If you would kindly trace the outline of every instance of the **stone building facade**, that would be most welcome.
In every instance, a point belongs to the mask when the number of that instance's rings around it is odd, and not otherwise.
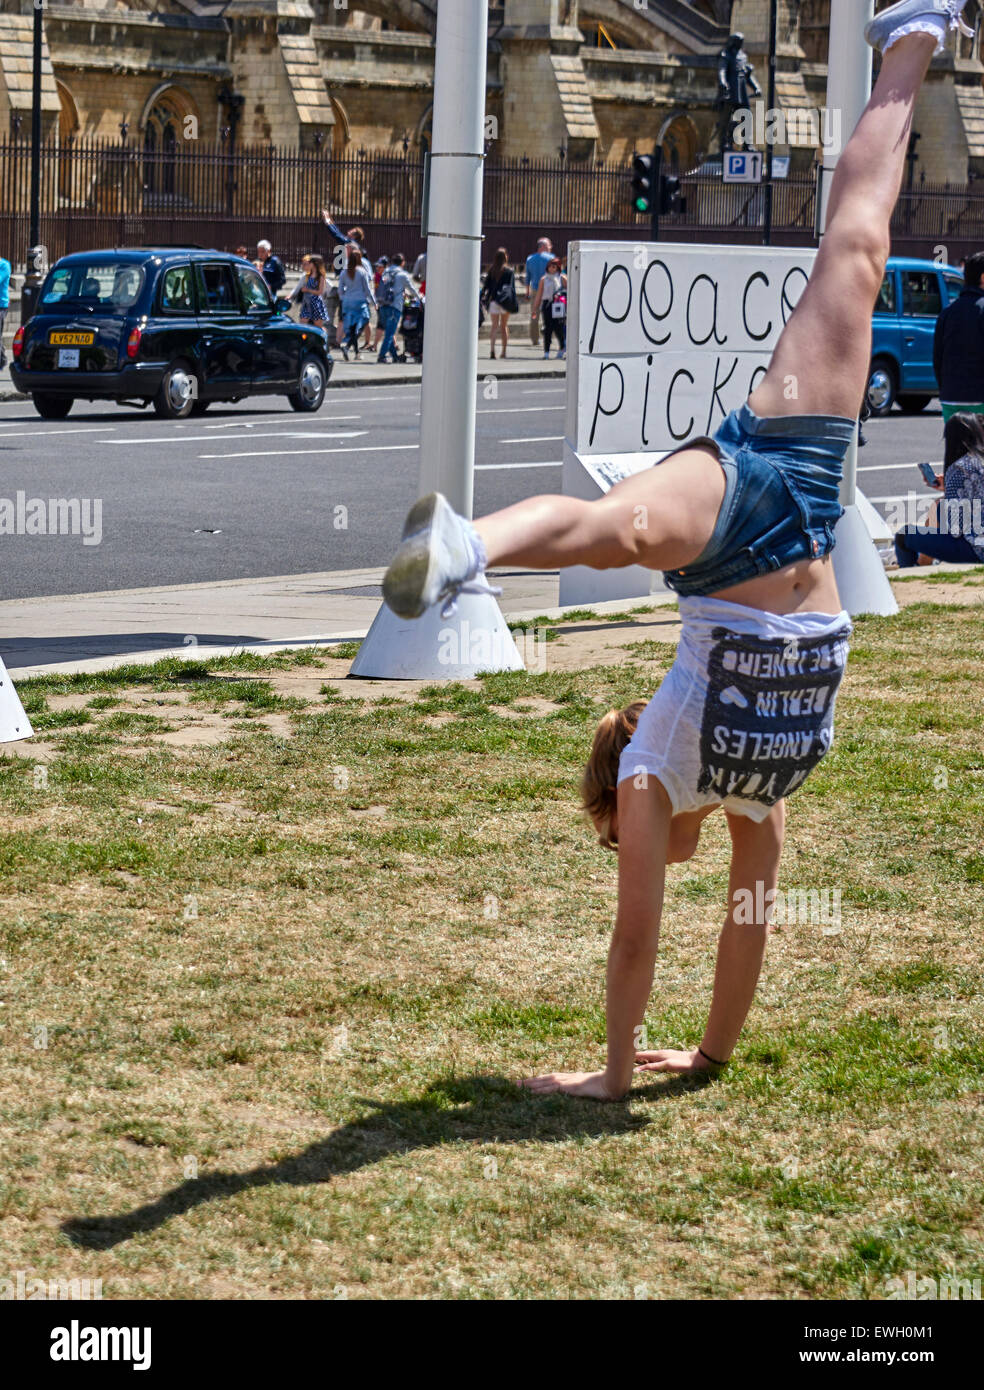
[[[48,0],[44,16],[43,118],[46,137],[122,137],[160,151],[193,139],[356,153],[362,150],[418,150],[429,142],[437,0]],[[770,0],[504,0],[492,0],[490,8],[488,102],[491,135],[498,154],[517,157],[620,161],[659,140],[669,164],[685,173],[716,152],[717,57],[729,32],[740,28],[764,89],[766,84]],[[917,112],[916,176],[959,183],[984,172],[984,70],[972,41],[962,40],[958,51],[937,58]],[[829,0],[779,0],[778,103],[784,110],[816,109],[824,104]],[[0,0],[0,137],[30,124],[32,0]],[[793,129],[783,152],[805,173],[817,153],[809,132]],[[969,0],[971,20],[981,10],[980,0]]]

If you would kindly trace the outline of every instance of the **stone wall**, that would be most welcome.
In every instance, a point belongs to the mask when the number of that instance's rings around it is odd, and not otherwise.
[[[177,112],[195,114],[201,139],[214,140],[230,118],[217,99],[223,87],[245,96],[239,139],[245,142],[290,146],[326,143],[338,153],[427,146],[432,98],[436,0],[348,0],[343,8],[325,0],[53,0],[44,12],[54,78],[58,78],[80,134],[118,139],[121,120],[129,121],[131,143],[142,143],[148,107],[168,91]],[[714,154],[717,55],[729,28],[741,30],[764,89],[770,0],[648,0],[644,6],[629,0],[496,0],[490,12],[488,111],[498,119],[498,153],[549,159],[563,149],[571,160],[626,158],[634,148],[648,147],[670,123],[694,152]],[[963,183],[969,171],[984,172],[984,70],[967,41],[936,60],[915,118],[919,132],[917,175]],[[779,0],[779,96],[782,107],[824,104],[829,0]],[[10,129],[11,101],[24,112],[23,57],[7,28],[30,28],[31,0],[0,0],[0,129]],[[57,92],[46,91],[46,134],[57,127]],[[815,153],[802,145],[791,151],[796,169],[808,170]],[[971,19],[981,10],[980,0],[969,0]]]

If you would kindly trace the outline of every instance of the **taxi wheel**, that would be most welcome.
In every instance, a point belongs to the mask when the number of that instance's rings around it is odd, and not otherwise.
[[[192,416],[203,416],[208,410],[211,403],[206,400],[196,399],[190,412]]]
[[[51,420],[61,420],[68,416],[74,403],[74,398],[57,395],[34,394],[33,399],[34,407],[41,418]]]
[[[886,358],[875,358],[871,367],[867,391],[867,399],[873,417],[886,417],[892,410],[898,395],[898,376],[894,364]]]
[[[159,416],[172,419],[185,419],[191,414],[197,402],[197,377],[192,366],[185,362],[179,361],[170,364],[165,372],[153,402],[155,411]]]
[[[327,387],[328,377],[323,363],[315,356],[308,356],[302,360],[298,390],[289,394],[288,399],[291,406],[296,412],[317,412],[323,403]]]

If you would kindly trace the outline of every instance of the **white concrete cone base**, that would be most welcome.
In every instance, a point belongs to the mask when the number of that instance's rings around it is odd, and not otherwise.
[[[835,531],[836,546],[833,552],[833,565],[843,607],[852,616],[867,614],[890,616],[899,613],[899,607],[878,552],[873,542],[861,511],[857,505],[848,506]]]
[[[2,660],[0,660],[0,742],[11,742],[31,737],[34,731],[21,703],[18,695]]]
[[[525,670],[524,663],[495,598],[489,595],[462,594],[457,601],[457,610],[448,620],[441,617],[442,604],[433,605],[419,620],[400,619],[383,603],[349,671],[350,676],[364,678],[445,681],[472,679],[482,672]]]

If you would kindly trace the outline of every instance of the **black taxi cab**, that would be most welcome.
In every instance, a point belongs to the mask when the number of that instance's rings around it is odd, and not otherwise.
[[[92,251],[67,255],[52,265],[42,286],[33,318],[19,328],[13,342],[11,376],[16,389],[31,396],[36,410],[45,419],[65,418],[78,398],[153,407],[159,415],[177,419],[204,412],[212,402],[234,402],[252,395],[285,395],[295,411],[314,412],[322,406],[333,366],[324,330],[294,321],[287,315],[288,301],[273,298],[263,278],[249,262],[227,253],[182,247]]]

